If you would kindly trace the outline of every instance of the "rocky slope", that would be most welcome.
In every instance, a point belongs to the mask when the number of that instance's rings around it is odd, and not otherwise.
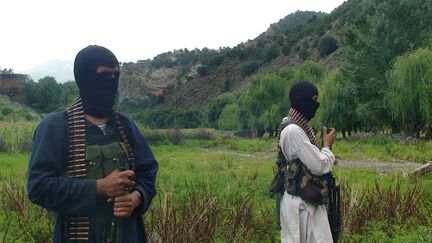
[[[314,60],[330,68],[338,66],[340,62],[340,49],[327,56],[321,57],[317,49],[318,42],[324,36],[329,35],[337,37],[337,21],[326,13],[304,12],[298,11],[282,19],[277,23],[273,24],[262,34],[256,38],[240,44],[236,47],[216,50],[194,50],[195,58],[188,61],[179,60],[192,53],[187,50],[180,50],[164,53],[152,60],[147,60],[123,64],[119,99],[120,103],[127,101],[137,104],[143,103],[147,105],[137,105],[138,110],[144,110],[155,106],[160,107],[205,108],[210,99],[222,93],[233,90],[240,90],[244,89],[256,73],[268,69],[293,66],[301,63],[306,60]],[[158,97],[157,101],[152,103],[142,101],[146,99],[151,95]],[[200,73],[200,68],[206,70]]]

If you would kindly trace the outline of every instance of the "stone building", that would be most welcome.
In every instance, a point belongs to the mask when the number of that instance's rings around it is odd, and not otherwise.
[[[11,99],[13,101],[21,103],[25,103],[26,101],[27,96],[25,90],[25,84],[27,77],[27,75],[21,74],[0,74],[0,94],[9,96]]]

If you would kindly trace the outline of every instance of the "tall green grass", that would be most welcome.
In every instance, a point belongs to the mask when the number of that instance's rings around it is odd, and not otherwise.
[[[274,200],[269,197],[268,187],[273,175],[276,147],[275,139],[248,139],[221,135],[216,131],[203,129],[175,130],[143,130],[159,163],[159,171],[156,184],[158,194],[145,218],[150,239],[166,242],[182,242],[186,241],[209,242],[273,242],[278,240],[279,233],[275,228]],[[333,172],[343,184],[346,205],[343,242],[369,242],[376,238],[380,242],[420,242],[431,235],[432,222],[424,219],[432,215],[432,174],[422,177],[418,181],[401,177],[399,171],[385,177],[375,169],[363,168],[344,168],[336,167]],[[0,123],[0,136],[5,142],[6,153],[0,153],[0,210],[8,210],[0,214],[0,241],[11,242],[15,239],[23,242],[45,240],[51,236],[52,214],[28,202],[25,192],[25,180],[29,155],[28,150],[22,148],[24,141],[30,141],[37,123]],[[340,139],[334,146],[335,155],[348,160],[373,160],[396,161],[402,160],[409,150],[418,156],[429,156],[431,143],[400,144],[395,140],[374,139],[344,140]],[[408,198],[415,198],[421,204],[412,214],[406,215],[406,209],[409,202]],[[25,229],[26,222],[38,222],[38,225],[31,224]],[[419,157],[419,161],[427,160],[427,157]],[[375,213],[366,215],[373,209]],[[393,211],[393,216],[386,218]]]
[[[337,140],[333,147],[336,155],[342,159],[353,160],[391,161],[406,161],[419,162],[432,161],[432,141],[421,140],[410,143],[402,143],[395,139],[371,138],[367,139],[366,138],[353,140],[341,139]]]
[[[33,134],[37,124],[36,122],[0,122],[0,152],[28,152],[31,150]]]
[[[159,162],[160,168],[157,179],[158,194],[145,218],[149,236],[153,239],[168,241],[174,236],[178,237],[176,242],[184,242],[194,238],[206,243],[211,235],[211,241],[224,242],[231,237],[236,242],[266,242],[277,241],[279,233],[275,228],[274,200],[270,198],[267,189],[272,176],[273,159],[254,157],[249,158],[238,154],[227,155],[207,152],[204,148],[190,146],[185,144],[176,146],[170,145],[153,146],[153,151]],[[344,187],[346,205],[352,205],[345,211],[343,240],[347,242],[370,239],[370,234],[376,234],[383,239],[395,240],[405,235],[411,235],[412,242],[420,236],[412,232],[428,233],[425,229],[432,226],[430,222],[418,220],[419,215],[425,217],[431,214],[430,200],[420,200],[423,206],[418,206],[421,210],[413,216],[406,216],[404,208],[411,203],[406,198],[416,198],[408,192],[416,192],[419,198],[432,196],[430,191],[425,193],[413,182],[396,173],[390,176],[381,176],[376,170],[364,168],[335,168],[335,175],[349,187]],[[20,154],[2,154],[0,158],[0,167],[1,171],[0,181],[2,185],[0,194],[5,195],[5,186],[13,185],[18,191],[17,195],[9,193],[8,197],[3,196],[3,205],[7,204],[9,218],[5,218],[6,214],[2,213],[0,217],[0,232],[3,232],[10,219],[15,223],[9,226],[9,238],[28,239],[35,236],[31,233],[37,229],[41,231],[40,236],[50,235],[51,216],[36,206],[26,202],[20,207],[12,207],[13,202],[26,201],[24,185],[28,156]],[[403,198],[405,207],[394,207],[398,212],[394,220],[385,221],[386,212],[392,208],[391,198]],[[17,223],[17,216],[27,220],[37,220],[31,217],[38,217],[38,228],[26,230],[26,235],[21,235],[24,221]],[[430,182],[430,177],[421,178],[422,183]],[[357,226],[353,227],[353,222],[357,222]],[[375,214],[368,212],[373,209]],[[381,206],[383,211],[378,211]]]

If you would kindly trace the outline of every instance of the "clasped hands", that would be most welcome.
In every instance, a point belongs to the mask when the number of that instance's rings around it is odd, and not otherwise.
[[[109,197],[108,201],[114,201],[114,216],[119,217],[126,217],[131,215],[135,208],[139,205],[140,201],[139,196],[135,193],[129,192],[128,188],[129,188],[135,185],[135,181],[131,180],[131,177],[135,176],[134,171],[130,170],[122,171],[116,170],[104,178],[96,180],[97,194],[102,195]]]

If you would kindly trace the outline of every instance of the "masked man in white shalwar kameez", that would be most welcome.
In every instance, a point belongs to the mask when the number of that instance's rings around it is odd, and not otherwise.
[[[336,134],[335,129],[327,131],[327,128],[323,128],[323,149],[317,144],[314,133],[309,122],[314,117],[319,105],[318,100],[318,90],[313,84],[303,81],[293,85],[290,91],[289,96],[292,108],[290,110],[288,116],[284,118],[284,121],[289,120],[294,121],[285,126],[280,133],[279,146],[286,160],[289,161],[297,160],[307,168],[308,172],[312,174],[318,178],[332,171],[332,167],[335,161],[335,157],[330,149],[335,140]],[[280,206],[281,234],[281,240],[283,243],[288,242],[302,243],[307,242],[333,242],[326,210],[324,205],[307,202],[298,195],[294,195],[290,194],[285,191],[282,198]]]

